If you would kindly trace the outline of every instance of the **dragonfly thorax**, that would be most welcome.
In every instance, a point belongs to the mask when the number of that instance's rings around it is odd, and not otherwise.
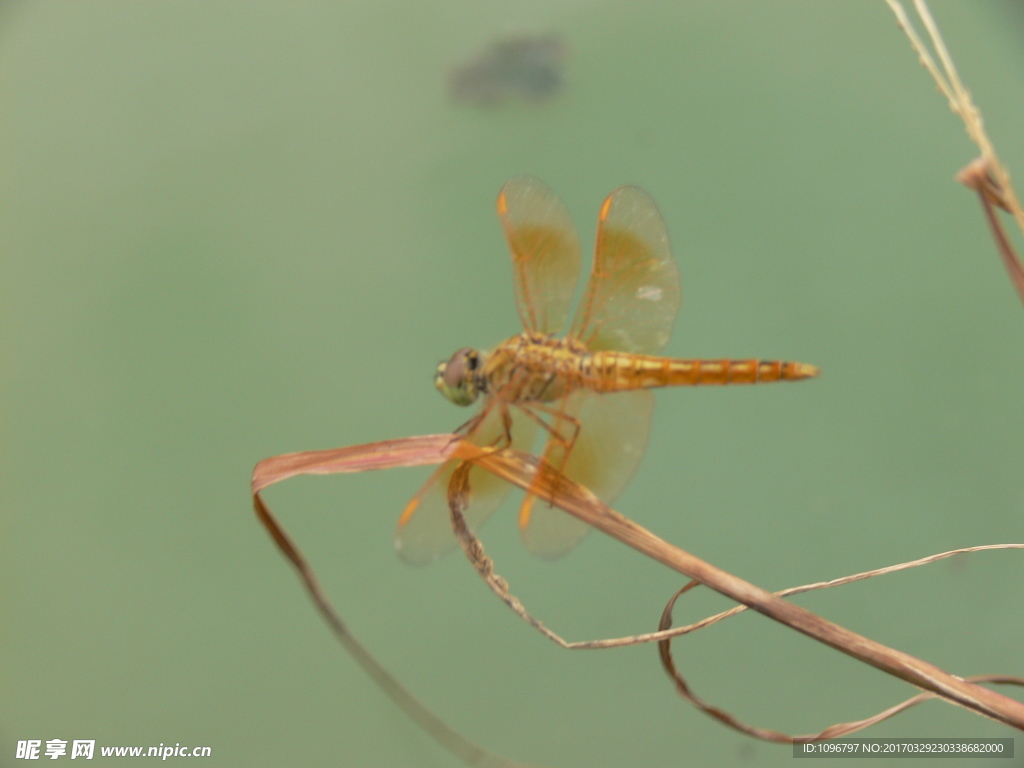
[[[451,402],[464,406],[472,404],[482,395],[495,395],[508,402],[550,402],[558,399],[582,384],[580,375],[586,366],[586,348],[577,341],[570,339],[555,339],[547,335],[524,333],[508,340],[489,353],[484,354],[467,347],[456,351],[449,360],[439,363],[435,377],[435,386]]]

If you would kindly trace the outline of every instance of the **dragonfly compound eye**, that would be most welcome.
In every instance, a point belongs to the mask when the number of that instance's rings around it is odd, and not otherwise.
[[[439,364],[435,378],[435,385],[442,394],[453,403],[460,405],[471,405],[478,397],[478,387],[475,372],[479,365],[479,355],[475,350],[468,348],[463,348],[454,353],[448,361]]]

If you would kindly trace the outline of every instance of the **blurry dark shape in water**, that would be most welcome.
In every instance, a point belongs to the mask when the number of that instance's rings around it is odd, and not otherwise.
[[[449,88],[453,100],[483,107],[491,107],[511,99],[541,102],[554,96],[564,86],[564,70],[568,47],[556,33],[539,35],[520,34],[495,41],[483,54],[452,70],[449,76]]]

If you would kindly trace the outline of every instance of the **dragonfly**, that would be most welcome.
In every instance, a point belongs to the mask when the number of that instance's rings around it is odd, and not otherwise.
[[[545,438],[541,456],[558,474],[588,488],[607,505],[617,498],[635,472],[647,446],[654,400],[651,390],[660,387],[765,383],[817,377],[817,366],[788,361],[680,359],[657,356],[668,341],[682,299],[679,271],[671,254],[666,225],[652,197],[636,186],[623,186],[610,193],[600,208],[592,270],[571,324],[567,323],[581,268],[581,245],[565,204],[541,179],[523,175],[507,182],[498,194],[497,211],[513,260],[515,301],[524,330],[487,353],[464,347],[436,367],[435,386],[449,401],[464,407],[480,402],[478,412],[455,433],[476,446],[494,450],[513,449],[531,453],[538,432]],[[456,546],[447,499],[448,481],[462,459],[452,459],[437,469],[406,506],[398,522],[395,543],[400,557],[413,565],[429,564]],[[520,507],[519,526],[526,548],[544,558],[555,558],[569,551],[586,535],[590,526],[528,492]],[[478,466],[469,469],[471,500],[464,517],[473,531],[501,504],[511,485]]]

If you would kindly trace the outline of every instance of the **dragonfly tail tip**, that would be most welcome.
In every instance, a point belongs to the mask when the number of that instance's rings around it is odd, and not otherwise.
[[[795,372],[795,378],[801,379],[818,377],[820,373],[820,370],[817,366],[803,363],[794,363]]]

